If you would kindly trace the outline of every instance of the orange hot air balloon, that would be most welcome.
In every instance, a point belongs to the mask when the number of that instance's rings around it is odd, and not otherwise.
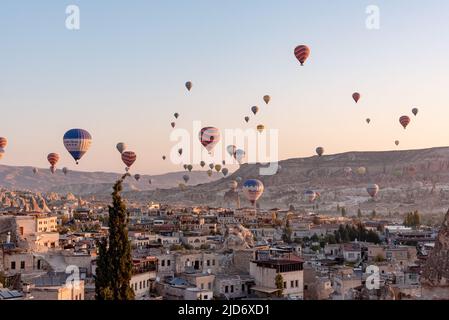
[[[358,103],[358,101],[359,101],[361,97],[360,93],[356,92],[352,94],[352,96],[355,102]]]
[[[294,50],[294,54],[295,56],[301,64],[302,67],[310,54],[310,48],[305,45],[298,45]]]
[[[405,130],[409,124],[411,120],[408,116],[401,116],[399,120],[400,124],[402,125]]]
[[[0,137],[0,148],[2,149],[6,148],[8,142],[6,138],[4,137]]]
[[[53,166],[55,166],[59,160],[60,158],[59,154],[55,153],[50,153],[49,155],[48,153],[47,159],[49,163]]]

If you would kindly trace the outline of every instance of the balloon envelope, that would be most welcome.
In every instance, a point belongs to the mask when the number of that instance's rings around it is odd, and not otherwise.
[[[415,116],[417,115],[419,111],[418,108],[414,108],[413,107],[412,112]]]
[[[270,102],[271,98],[269,95],[265,95],[263,98],[264,102],[267,104]]]
[[[215,146],[220,140],[220,133],[218,129],[214,127],[205,127],[200,130],[199,134],[199,138],[200,142],[206,149],[209,153],[210,153]]]
[[[185,182],[186,183],[189,181],[190,177],[186,174],[187,175],[183,175],[183,179]]]
[[[64,175],[67,175],[68,171],[68,168],[67,167],[63,167],[62,172],[63,170]]]
[[[295,56],[298,60],[300,63],[302,67],[310,54],[310,50],[308,46],[304,45],[298,45],[294,50],[294,54]]]
[[[250,118],[248,116],[244,116],[246,117],[244,118],[247,123],[249,122]]]
[[[203,161],[201,161],[200,164],[201,167],[204,167],[206,163]]]
[[[309,202],[313,202],[317,197],[317,196],[316,192],[315,192],[311,190],[307,190],[305,193],[305,195],[309,201]]]
[[[356,92],[355,91],[352,96],[355,102],[358,103],[359,100],[361,96],[360,93]]]
[[[259,110],[260,109],[256,106],[254,106],[251,108],[251,112],[252,111],[255,116]]]
[[[8,142],[6,138],[4,137],[0,137],[0,148],[2,149],[6,148]]]
[[[324,153],[324,148],[322,147],[318,147],[317,149],[316,147],[316,152],[319,157],[321,157]]]
[[[264,186],[262,182],[260,180],[254,179],[249,179],[244,182],[243,187],[243,192],[246,198],[254,205],[257,200],[262,196],[264,190]]]
[[[136,160],[137,157],[135,153],[131,151],[126,151],[124,152],[123,152],[121,157],[123,162],[124,162],[127,167],[130,168]]]
[[[126,150],[127,147],[125,143],[121,142],[117,144],[116,147],[119,152],[122,153]]]
[[[238,148],[234,145],[228,145],[226,148],[227,151],[230,156],[234,156],[237,149]]]
[[[372,184],[368,186],[367,189],[368,194],[373,198],[378,194],[379,190],[379,186],[376,184]]]
[[[223,168],[222,171],[223,175],[226,176],[227,176],[227,175],[229,171],[227,168]]]
[[[246,154],[244,150],[240,149],[237,149],[235,153],[235,157],[238,163],[241,164]]]
[[[64,145],[69,153],[70,153],[76,162],[77,163],[83,156],[87,152],[90,147],[92,142],[92,138],[89,132],[83,129],[71,129],[65,133],[63,139]]]
[[[190,81],[187,81],[185,84],[185,86],[189,92],[192,88],[193,86],[193,83]]]
[[[411,120],[408,116],[401,116],[399,120],[400,124],[402,125],[405,130],[409,124]]]
[[[59,154],[55,153],[50,153],[49,155],[48,153],[47,159],[49,163],[53,166],[55,166],[59,160],[60,157]]]

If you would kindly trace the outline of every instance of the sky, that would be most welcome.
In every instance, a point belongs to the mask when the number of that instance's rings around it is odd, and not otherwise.
[[[0,103],[2,117],[0,132],[9,142],[0,164],[48,167],[46,155],[55,151],[62,156],[58,165],[84,171],[123,171],[124,166],[115,147],[117,142],[124,142],[139,156],[132,169],[142,174],[154,174],[179,170],[180,166],[161,159],[162,154],[168,155],[176,143],[170,140],[173,112],[180,112],[176,127],[191,130],[193,121],[219,128],[253,128],[261,122],[268,129],[279,129],[279,159],[312,156],[317,146],[322,146],[327,154],[344,152],[424,148],[449,145],[449,131],[445,128],[449,115],[449,58],[449,2],[442,0],[393,0],[377,1],[347,0],[343,1],[257,0],[189,0],[113,1],[99,0],[61,1],[3,0],[0,4]],[[77,167],[62,144],[62,135],[70,128],[84,128],[92,134],[94,140],[90,149]],[[67,5],[77,5],[80,10],[80,30],[66,29]],[[380,28],[372,31],[366,27],[366,9],[371,4],[379,7]],[[302,68],[295,58],[292,50],[299,44],[307,44],[312,54]],[[262,110],[247,125],[243,119],[255,104]],[[413,119],[406,131],[398,123],[400,115],[408,115]],[[355,90],[363,96],[356,105],[351,97]],[[261,99],[267,93],[273,98],[267,107]],[[183,83],[193,81],[193,91],[187,92]],[[415,105],[421,112],[415,118],[410,112]],[[192,139],[197,143],[197,132],[192,132]],[[394,140],[400,140],[400,147],[394,145]]]

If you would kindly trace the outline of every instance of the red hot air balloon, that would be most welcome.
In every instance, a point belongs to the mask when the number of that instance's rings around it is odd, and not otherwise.
[[[0,148],[2,149],[6,148],[7,144],[7,142],[8,142],[6,138],[2,137],[0,137]]]
[[[48,153],[47,159],[49,163],[53,166],[55,166],[59,160],[60,158],[59,154],[55,153],[50,153],[49,155]]]
[[[137,157],[135,153],[131,151],[126,151],[122,153],[121,157],[123,162],[126,164],[127,168],[126,168],[128,172],[129,169],[133,164],[136,160]]]
[[[355,102],[358,103],[359,100],[361,96],[360,93],[356,92],[355,91],[352,96]]]
[[[310,49],[305,45],[298,45],[294,50],[294,54],[295,56],[301,64],[302,67],[310,54]]]
[[[199,135],[199,139],[201,143],[206,149],[209,153],[211,152],[215,145],[219,142],[220,138],[220,133],[218,129],[214,127],[205,127],[200,130]]]
[[[404,127],[405,130],[409,124],[411,120],[408,116],[401,116],[399,120],[400,124]]]

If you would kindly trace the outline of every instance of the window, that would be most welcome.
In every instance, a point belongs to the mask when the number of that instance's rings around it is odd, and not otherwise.
[[[207,266],[210,266],[210,260],[207,260],[207,264],[206,262]]]
[[[234,291],[234,285],[232,285],[230,286],[231,290],[230,290],[232,294]]]
[[[204,299],[202,300],[207,300],[208,299],[208,295],[204,295],[203,297]]]
[[[201,283],[201,289],[204,289],[204,283]]]
[[[215,259],[212,260],[212,265],[215,266]]]
[[[210,281],[208,284],[208,289],[211,290],[212,284]]]
[[[228,286],[225,286],[225,293],[228,293],[229,289]]]
[[[142,289],[142,281],[140,281],[139,284],[139,289]]]
[[[25,269],[25,261],[21,261],[20,266],[21,269]]]
[[[167,260],[167,266],[170,266],[171,262],[171,260]]]
[[[291,282],[291,286],[289,287],[293,288],[294,286],[294,281],[292,280]]]
[[[288,288],[287,287],[287,283],[285,280],[283,284],[284,289]]]
[[[16,262],[15,261],[11,261],[11,270],[15,270],[16,268]]]
[[[299,281],[297,280],[295,280],[295,287],[299,287]]]
[[[161,260],[161,266],[164,267],[165,265],[165,260]]]
[[[304,285],[304,290],[307,290],[308,289],[308,285]]]
[[[241,287],[241,291],[244,292],[245,292],[245,284],[242,284]]]

